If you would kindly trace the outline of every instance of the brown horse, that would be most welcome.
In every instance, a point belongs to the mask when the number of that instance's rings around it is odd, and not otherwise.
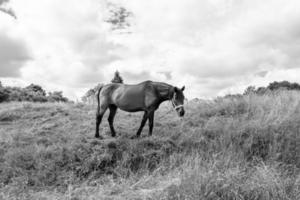
[[[180,89],[165,83],[159,82],[146,81],[139,84],[134,85],[130,85],[117,83],[113,83],[102,86],[99,90],[97,96],[98,104],[96,118],[96,130],[95,137],[98,138],[100,137],[99,132],[99,126],[102,120],[102,117],[108,108],[110,112],[108,119],[109,124],[111,131],[112,137],[115,137],[116,135],[113,124],[114,118],[118,107],[119,108],[124,111],[131,112],[144,111],[143,119],[135,137],[139,137],[144,126],[147,120],[149,120],[149,136],[151,136],[153,128],[154,113],[158,108],[161,103],[167,100],[171,101],[174,108],[177,112],[180,117],[184,116],[185,111],[183,106],[185,97],[183,93],[185,86]]]

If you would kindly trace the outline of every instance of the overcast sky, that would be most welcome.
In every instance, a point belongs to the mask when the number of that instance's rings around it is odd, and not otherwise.
[[[119,70],[125,82],[131,84],[146,80],[164,81],[177,86],[186,85],[186,97],[191,98],[208,98],[235,92],[241,92],[249,85],[264,86],[273,81],[287,80],[300,83],[300,0],[191,0],[57,0],[11,0],[10,4],[4,5],[16,15],[16,19],[6,12],[0,12],[0,79],[4,84],[23,86],[32,83],[40,84],[47,90],[62,90],[65,95],[73,99],[80,98],[86,90],[93,87],[100,82],[108,83],[112,79],[114,70]],[[114,19],[111,10],[117,10],[121,7],[131,14],[125,19],[125,23],[117,24],[108,23],[109,19]]]

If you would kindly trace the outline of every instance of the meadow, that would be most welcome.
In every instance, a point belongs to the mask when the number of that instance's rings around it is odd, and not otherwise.
[[[148,129],[146,125],[140,139],[130,139],[138,129],[143,113],[126,113],[118,110],[115,121],[117,137],[111,138],[106,114],[101,125],[100,133],[104,136],[103,140],[95,139],[94,135],[96,106],[74,103],[38,103],[20,102],[0,103],[0,199],[10,200],[17,199],[50,200],[91,200],[130,199],[143,200],[199,200],[300,200],[300,91],[278,91],[261,95],[252,94],[241,96],[220,97],[213,100],[195,100],[187,102],[185,118],[179,119],[168,103],[161,106],[155,117],[155,124],[152,138],[147,136]]]

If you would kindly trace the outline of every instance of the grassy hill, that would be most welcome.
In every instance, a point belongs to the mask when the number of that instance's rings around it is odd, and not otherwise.
[[[147,125],[140,139],[129,139],[135,133],[140,124],[142,113],[126,113],[119,110],[115,120],[115,127],[118,133],[117,138],[111,138],[108,124],[105,119],[101,125],[101,132],[105,140],[94,139],[95,108],[89,105],[58,103],[4,103],[0,105],[0,199],[68,199],[72,200],[89,199],[200,199],[213,200],[217,199],[262,200],[268,199],[289,200],[300,199],[300,93],[292,91],[282,91],[261,96],[253,95],[238,97],[218,98],[213,101],[202,101],[188,102],[186,106],[186,117],[180,120],[169,104],[162,105],[156,115],[153,137],[147,137]]]

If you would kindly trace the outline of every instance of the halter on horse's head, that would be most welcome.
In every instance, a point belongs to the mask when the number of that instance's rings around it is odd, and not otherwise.
[[[176,111],[180,117],[183,117],[185,113],[184,106],[184,102],[185,98],[183,92],[185,88],[185,86],[184,86],[180,89],[176,87],[174,88],[174,92],[172,97],[171,100],[173,107]]]

